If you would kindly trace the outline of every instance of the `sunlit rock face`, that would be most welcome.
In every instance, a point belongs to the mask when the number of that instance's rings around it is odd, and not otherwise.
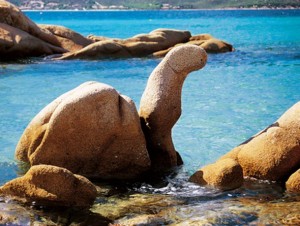
[[[0,0],[0,15],[3,15],[0,19],[0,44],[1,42],[0,54],[6,57],[0,57],[0,60],[15,59],[27,57],[50,55],[55,55],[52,57],[60,60],[73,59],[96,59],[119,58],[142,57],[150,56],[161,57],[165,56],[170,50],[176,46],[189,43],[195,45],[200,46],[208,52],[216,53],[229,52],[234,50],[233,46],[208,34],[192,36],[189,31],[170,29],[156,29],[147,34],[139,34],[127,39],[110,38],[92,35],[85,37],[70,29],[62,26],[54,25],[37,25],[32,21],[18,8],[14,5],[6,1]]]
[[[34,202],[38,204],[45,205],[72,206],[91,206],[95,199],[96,199],[97,193],[96,187],[87,179],[82,176],[73,174],[68,170],[60,167],[45,165],[32,166],[29,171],[23,176],[9,182],[0,187],[0,194],[3,195],[10,196],[15,199],[29,203]]]
[[[243,172],[241,166],[233,159],[228,158],[216,162],[216,163],[208,165],[200,169],[196,172],[190,177],[189,181],[205,186],[209,186],[223,190],[229,190],[233,189],[238,188],[243,184]]]
[[[230,158],[238,162],[242,166],[244,176],[252,177],[265,180],[285,182],[290,176],[290,178],[286,184],[287,189],[290,191],[299,191],[299,186],[298,171],[300,164],[300,102],[298,102],[289,109],[274,123],[252,137],[240,145],[236,147],[220,158],[219,161]]]
[[[167,170],[182,163],[180,156],[176,151],[172,139],[172,128],[179,118],[181,114],[181,97],[182,87],[185,79],[190,72],[200,69],[205,66],[207,58],[206,52],[200,47],[193,45],[182,45],[184,46],[177,47],[170,51],[162,61],[151,74],[148,80],[147,85],[141,99],[139,113],[143,129],[147,142],[147,146],[152,162],[152,168],[156,170]]]
[[[57,45],[59,43],[56,39],[54,35],[53,35],[49,32],[45,32],[44,30],[40,28],[23,13],[19,8],[12,4],[7,1],[1,0],[0,1],[0,23],[6,24],[12,27],[16,28],[25,32],[41,40],[49,43],[53,45]]]
[[[175,47],[177,47],[181,45],[190,44],[196,45],[201,47],[202,48],[208,53],[222,53],[235,51],[232,45],[224,41],[218,39],[209,34],[198,34],[200,35],[191,36],[187,42],[182,43],[178,43],[174,46],[170,47],[171,48],[161,50],[153,53],[153,56],[158,57],[163,57],[170,51]]]
[[[93,43],[93,41],[92,40],[87,38],[72,30],[63,26],[53,25],[37,25],[42,29],[47,31],[54,35],[59,42],[59,46],[68,51],[76,51],[81,49],[87,46],[88,45]]]
[[[243,144],[241,146],[237,156],[238,160],[244,171],[244,176],[249,176],[262,179],[265,179],[278,181],[287,179],[300,165],[300,102],[298,102],[284,113],[275,123],[271,125],[261,132],[251,138]]]
[[[34,56],[49,55],[56,53],[62,53],[66,51],[61,48],[48,43],[18,28],[13,27],[7,24],[0,23],[0,60],[6,60],[26,57],[30,56]]]
[[[286,187],[287,191],[291,192],[300,193],[300,169],[298,170],[290,176],[286,183]]]
[[[58,166],[66,168],[75,173],[91,178],[113,180],[127,180],[136,179],[149,169],[150,165],[150,161],[146,147],[145,139],[141,128],[138,114],[135,106],[131,99],[118,93],[115,89],[110,86],[101,83],[93,82],[87,82],[64,94],[45,107],[29,124],[25,130],[20,140],[16,149],[16,158],[22,161],[28,162],[32,165],[45,164]]]
[[[93,36],[89,36],[90,39],[94,41],[94,43],[80,50],[64,54],[63,56],[57,59],[99,59],[110,57],[115,58],[144,57],[148,56],[156,52],[162,50],[167,49],[174,46],[179,43],[184,43],[188,41],[191,36],[190,31],[185,31],[170,29],[159,29],[152,31],[148,34],[140,34],[127,39],[118,39],[108,38]]]

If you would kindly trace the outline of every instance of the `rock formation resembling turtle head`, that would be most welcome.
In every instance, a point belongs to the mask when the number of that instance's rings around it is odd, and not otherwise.
[[[183,163],[175,149],[172,141],[171,132],[172,128],[179,118],[181,114],[181,93],[184,80],[190,72],[203,68],[206,64],[207,56],[206,52],[200,47],[193,45],[186,44],[178,47],[171,50],[162,61],[155,69],[150,76],[146,87],[141,99],[139,113],[143,129],[147,142],[147,148],[151,158],[152,168],[156,170],[166,170]]]
[[[185,77],[192,71],[202,68],[206,61],[206,53],[202,48],[192,45],[186,45],[173,49],[156,68],[150,76],[146,89],[141,101],[140,115],[138,115],[136,108],[131,99],[118,93],[113,87],[95,82],[87,82],[59,97],[47,106],[29,123],[20,140],[16,149],[16,158],[22,161],[29,162],[31,166],[42,164],[52,165],[65,168],[74,173],[90,178],[114,180],[129,180],[138,178],[149,170],[151,165],[159,170],[162,166],[168,169],[178,164],[177,155],[171,137],[171,130],[181,113],[181,90]],[[148,124],[142,124],[145,128],[142,132],[140,117]],[[148,141],[148,147],[146,148],[145,136]]]

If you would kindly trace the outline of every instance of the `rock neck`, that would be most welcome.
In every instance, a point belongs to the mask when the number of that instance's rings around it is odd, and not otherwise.
[[[185,79],[190,72],[202,68],[206,62],[206,53],[202,48],[191,45],[186,45],[173,49],[155,69],[151,74],[148,80],[147,85],[141,99],[139,113],[143,130],[147,143],[147,147],[151,160],[152,167],[156,171],[167,170],[178,165],[180,157],[176,151],[172,139],[172,128],[180,117],[181,113],[181,99],[182,87]]]

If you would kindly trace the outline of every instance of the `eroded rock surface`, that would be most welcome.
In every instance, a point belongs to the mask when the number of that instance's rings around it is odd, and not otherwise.
[[[240,150],[237,155],[238,161],[243,168],[244,176],[249,176],[261,179],[265,179],[279,181],[287,179],[300,165],[300,102],[298,102],[287,111],[274,123],[261,132],[254,136],[248,141],[241,145]]]
[[[47,32],[38,27],[35,23],[28,18],[19,8],[5,0],[0,0],[0,23],[3,23],[16,28],[23,31],[44,41],[57,46],[59,43],[55,37],[49,32]]]
[[[298,170],[290,176],[286,183],[286,187],[287,191],[291,192],[300,193],[300,169]]]
[[[68,170],[60,167],[45,165],[32,166],[29,171],[23,176],[6,183],[0,189],[0,194],[8,195],[15,199],[26,202],[35,202],[36,204],[47,205],[76,206],[88,206],[92,205],[97,196],[97,192],[96,188],[89,180],[84,177],[79,175],[75,175]]]
[[[300,102],[298,102],[284,113],[277,121],[249,139],[240,145],[236,147],[220,158],[220,160],[230,158],[236,160],[242,167],[244,176],[247,176],[267,180],[284,182],[299,168],[300,164]]]
[[[71,51],[77,51],[93,43],[93,41],[92,40],[87,38],[72,30],[63,26],[51,25],[37,25],[41,28],[50,32],[56,37],[59,42],[59,44],[58,45],[66,50]]]
[[[137,178],[150,168],[150,159],[147,152],[145,139],[141,128],[138,114],[135,106],[131,99],[118,93],[115,89],[110,86],[101,83],[93,82],[87,82],[64,94],[45,107],[29,124],[25,130],[20,140],[16,149],[16,158],[23,161],[28,162],[32,165],[45,164],[58,166],[66,168],[75,173],[91,178],[114,180],[128,180]]]
[[[223,190],[229,190],[233,189],[238,188],[243,184],[243,171],[240,165],[235,160],[228,158],[216,162],[216,163],[208,165],[202,168],[192,175],[189,180],[192,182],[205,186],[207,185]]]
[[[180,161],[172,140],[171,133],[172,128],[179,118],[181,114],[181,94],[183,82],[189,73],[195,70],[201,69],[206,64],[207,56],[206,52],[200,47],[193,45],[183,45],[172,50],[167,55],[151,74],[148,80],[147,85],[141,99],[139,112],[143,129],[147,142],[147,146],[152,162],[152,168],[156,170],[166,170],[178,165]]]
[[[50,44],[29,34],[29,33],[23,31],[19,29],[3,23],[0,23],[0,59],[4,60],[34,56],[49,55],[57,53],[61,53],[65,52],[65,50],[56,46]]]
[[[158,29],[153,31],[148,34],[141,34],[128,39],[115,39],[93,36],[89,36],[93,40],[97,42],[83,49],[76,52],[64,54],[63,56],[57,59],[98,59],[110,57],[117,58],[140,57],[144,57],[149,55],[155,52],[163,49],[167,49],[179,43],[183,43],[188,41],[191,36],[190,31],[184,31],[168,29]]]
[[[196,45],[201,47],[208,53],[222,53],[235,51],[232,45],[228,43],[221,40],[215,38],[209,34],[199,34],[201,35],[192,36],[187,42],[183,43],[179,43],[167,49],[164,49],[153,53],[153,56],[158,57],[163,57],[171,50],[175,47],[182,45],[189,44],[191,44]]]
[[[117,58],[144,57],[148,56],[163,57],[174,47],[180,45],[188,43],[200,46],[208,52],[219,53],[233,51],[232,45],[217,39],[207,34],[192,36],[189,31],[185,31],[170,29],[157,29],[147,34],[140,34],[127,39],[121,39],[90,35],[87,38],[72,30],[63,26],[51,25],[37,25],[26,16],[22,11],[12,4],[4,0],[0,0],[0,24],[10,25],[10,29],[3,30],[3,25],[0,31],[0,43],[4,43],[0,50],[1,60],[29,57],[33,56],[54,55],[52,58],[61,60],[74,59],[94,59]],[[7,40],[14,39],[7,45]],[[56,54],[64,54],[57,57]],[[26,40],[27,45],[23,44]]]

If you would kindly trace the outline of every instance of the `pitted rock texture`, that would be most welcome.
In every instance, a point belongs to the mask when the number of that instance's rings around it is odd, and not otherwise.
[[[232,158],[238,161],[241,166],[242,166],[244,175],[261,179],[276,181],[284,181],[294,172],[299,168],[300,164],[300,102],[298,102],[284,113],[277,121],[232,150],[220,159],[228,158]]]
[[[118,93],[114,88],[105,84],[94,82],[87,82],[64,94],[45,107],[29,124],[25,130],[20,140],[16,149],[16,158],[22,161],[28,162],[32,165],[45,164],[58,166],[66,168],[75,173],[91,178],[111,180],[127,180],[136,179],[150,168],[150,161],[146,147],[145,139],[142,131],[138,114],[135,106],[131,99]]]
[[[241,167],[238,162],[232,159],[228,158],[220,160],[213,164],[208,165],[200,169],[191,176],[189,180],[190,181],[204,186],[205,185],[214,187],[223,190],[229,190],[233,189],[238,188],[243,184],[243,171]]]
[[[300,193],[300,169],[298,170],[290,176],[286,183],[286,187],[287,191],[295,193]]]
[[[0,194],[8,195],[15,199],[28,203],[34,202],[39,205],[47,205],[54,206],[52,205],[69,206],[79,206],[83,207],[92,205],[97,196],[97,192],[96,188],[89,180],[82,176],[73,174],[68,170],[59,167],[47,165],[32,166],[29,171],[23,176],[8,182],[1,187],[0,188]]]
[[[206,52],[200,47],[193,45],[184,45],[171,50],[151,74],[148,80],[147,85],[141,99],[139,113],[143,129],[147,142],[147,146],[152,162],[152,168],[156,170],[167,170],[175,166],[177,166],[180,161],[180,156],[176,151],[174,147],[171,135],[172,128],[179,118],[181,114],[181,98],[182,86],[185,79],[190,72],[200,69],[205,66],[207,58]]]

